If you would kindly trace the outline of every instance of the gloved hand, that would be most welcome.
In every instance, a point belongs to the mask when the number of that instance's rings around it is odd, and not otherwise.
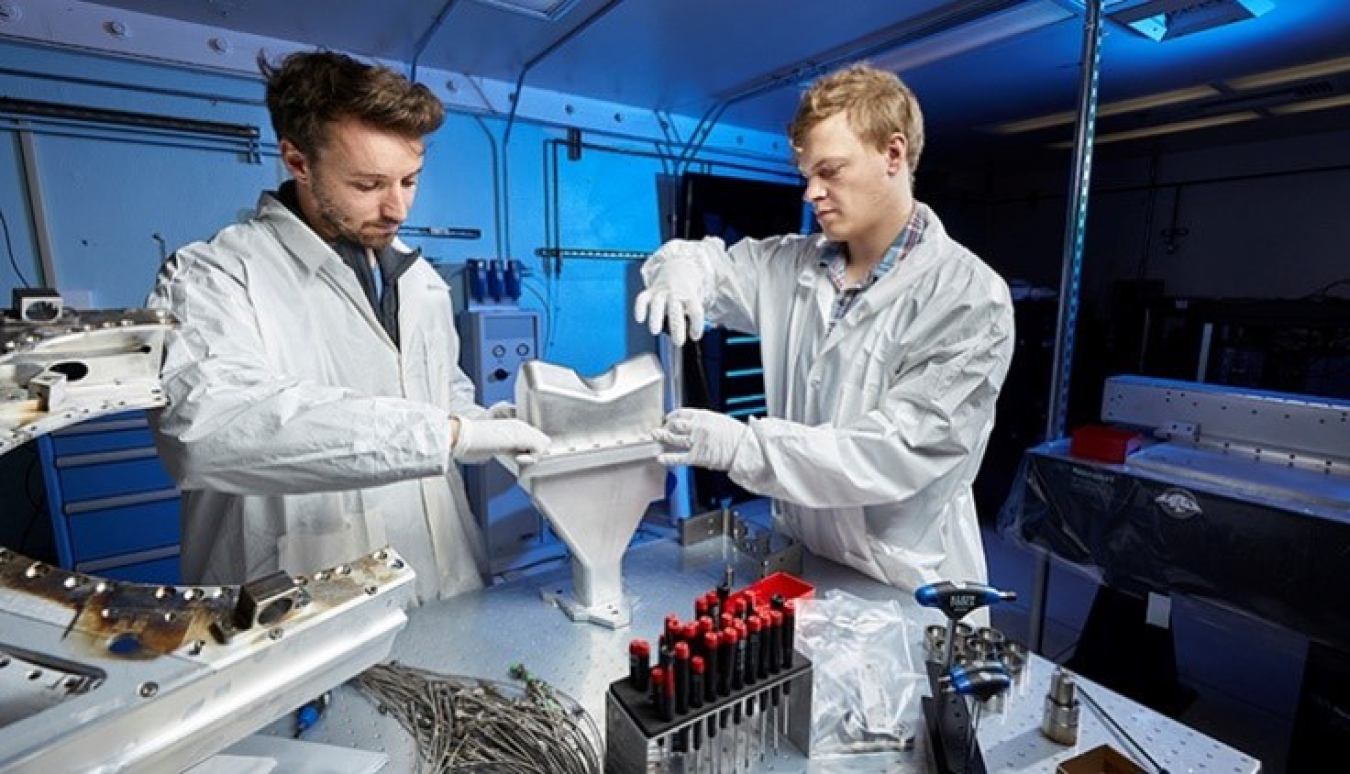
[[[545,451],[552,441],[547,435],[523,421],[516,419],[468,419],[456,416],[452,419],[458,422],[458,434],[451,448],[451,454],[454,459],[464,464],[480,464],[500,454],[537,454]]]
[[[487,408],[487,418],[494,419],[513,419],[517,418],[517,409],[514,404],[506,401],[500,401]]]
[[[704,327],[704,294],[702,290],[702,273],[696,258],[691,255],[680,256],[680,252],[696,249],[688,243],[671,242],[661,248],[657,254],[670,253],[670,258],[664,261],[649,282],[648,287],[636,297],[634,308],[635,321],[639,323],[646,322],[652,335],[659,335],[664,324],[674,346],[683,346],[687,336],[694,340],[701,339]]]
[[[653,437],[669,450],[657,456],[658,461],[666,466],[689,465],[722,471],[731,469],[737,448],[748,431],[748,426],[724,414],[705,410],[685,408],[673,411],[666,416],[663,426],[653,432]]]

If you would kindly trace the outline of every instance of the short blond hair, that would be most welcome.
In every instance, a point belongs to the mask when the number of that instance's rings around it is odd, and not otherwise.
[[[911,180],[914,176],[924,145],[924,133],[922,112],[916,97],[896,74],[864,64],[854,64],[819,79],[802,96],[796,113],[788,128],[788,137],[795,154],[801,147],[806,136],[815,126],[841,112],[845,113],[849,125],[864,143],[870,143],[879,150],[885,147],[893,133],[900,133],[907,141],[907,157]]]

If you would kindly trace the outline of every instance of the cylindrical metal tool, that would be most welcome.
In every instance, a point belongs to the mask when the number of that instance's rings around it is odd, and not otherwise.
[[[684,642],[677,642],[673,650],[673,663],[675,714],[682,715],[688,712],[689,706],[690,666],[690,652],[688,644]]]
[[[646,640],[635,639],[630,642],[629,650],[630,658],[630,668],[629,677],[630,685],[635,689],[643,692],[647,691],[650,665],[650,645]]]
[[[1080,705],[1076,695],[1076,684],[1072,676],[1062,669],[1057,669],[1053,674],[1046,698],[1041,730],[1046,737],[1060,744],[1069,745],[1076,744],[1078,739],[1079,715]]]

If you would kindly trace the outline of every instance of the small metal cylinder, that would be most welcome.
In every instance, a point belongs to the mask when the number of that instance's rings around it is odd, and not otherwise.
[[[925,657],[927,661],[942,663],[945,657],[946,638],[947,626],[936,625],[928,625],[925,629]]]
[[[1072,676],[1061,669],[1057,669],[1052,676],[1049,690],[1046,697],[1044,714],[1041,727],[1042,733],[1051,740],[1064,745],[1075,745],[1078,739],[1079,711],[1080,706],[1076,696],[1076,685]]]
[[[1025,657],[1013,651],[1005,651],[999,659],[1003,664],[1010,677],[1015,684],[1020,683],[1022,677],[1025,671]]]
[[[976,641],[981,643],[990,652],[995,655],[999,654],[1003,651],[1006,641],[1005,635],[997,629],[988,627],[982,627],[977,629],[975,635]]]

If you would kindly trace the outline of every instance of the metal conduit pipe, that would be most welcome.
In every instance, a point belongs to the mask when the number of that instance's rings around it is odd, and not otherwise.
[[[579,35],[620,4],[623,0],[610,0],[606,4],[528,61],[524,65],[517,79],[511,101],[503,142],[503,149],[508,144],[526,75],[536,66]]]
[[[261,98],[248,98],[214,92],[200,92],[154,86],[141,83],[131,84],[84,76],[62,75],[29,71],[10,68],[0,68],[0,75],[15,77],[31,78],[74,85],[91,86],[116,90],[131,91],[141,94],[153,94],[199,100],[215,103],[227,103],[257,107],[265,107],[265,100]]]
[[[416,82],[419,60],[434,37],[444,25],[450,14],[457,4],[459,0],[447,0],[447,1],[429,27],[424,31],[415,44],[409,71],[409,79]]]
[[[1066,419],[1070,369],[1072,365],[1075,329],[1079,306],[1079,294],[1091,171],[1091,152],[1094,140],[1100,66],[1101,20],[1103,0],[1087,0],[1073,158],[1060,287],[1059,312],[1045,435],[1047,441],[1062,438]],[[1040,651],[1044,630],[1045,607],[1049,576],[1049,557],[1043,552],[1036,557],[1029,614],[1030,628],[1028,644],[1035,651]]]
[[[827,51],[818,56],[795,63],[750,83],[746,86],[720,95],[712,106],[705,112],[680,159],[679,172],[692,161],[727,108],[738,103],[784,87],[804,83],[845,64],[866,59],[937,34],[947,32],[991,14],[1010,9],[1021,4],[1024,0],[976,0],[959,5],[955,10],[941,9],[891,27],[870,36]]]
[[[501,259],[505,257],[502,250],[503,244],[502,208],[501,182],[499,177],[498,156],[498,150],[496,140],[486,122],[479,116],[473,116],[488,138],[492,171],[495,254],[496,258]]]

